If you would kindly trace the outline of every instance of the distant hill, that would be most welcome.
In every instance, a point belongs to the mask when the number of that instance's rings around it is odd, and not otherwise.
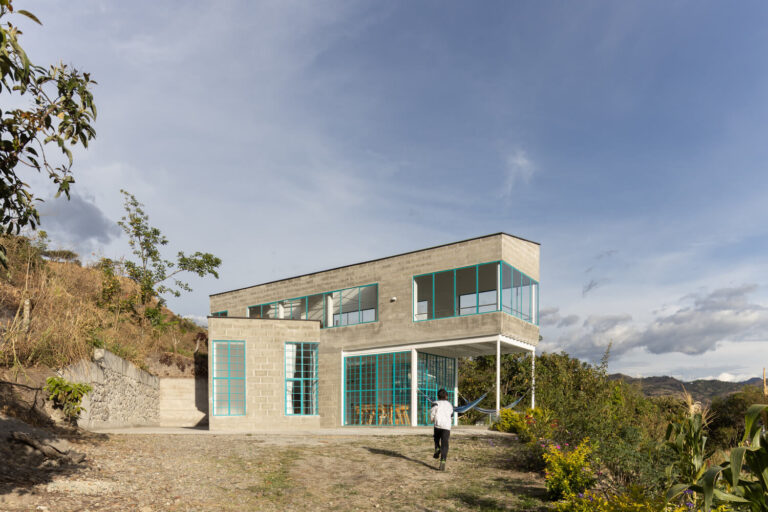
[[[621,374],[610,374],[609,379],[619,379],[638,386],[646,396],[676,396],[680,394],[684,387],[696,400],[704,402],[711,402],[715,397],[728,395],[737,391],[747,385],[762,385],[762,379],[757,377],[741,382],[729,382],[717,380],[707,380],[703,379],[687,382],[668,376],[660,376],[636,378]]]

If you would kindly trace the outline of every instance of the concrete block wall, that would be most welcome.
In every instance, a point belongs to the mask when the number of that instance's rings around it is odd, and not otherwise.
[[[284,429],[291,430],[317,428],[321,425],[321,418],[333,404],[332,391],[327,380],[331,377],[332,369],[326,366],[328,348],[320,340],[319,322],[288,320],[210,318],[209,323],[209,350],[212,355],[209,359],[209,377],[214,375],[213,365],[215,356],[213,345],[216,341],[245,341],[246,400],[246,414],[242,416],[216,416],[213,404],[214,397],[211,377],[208,384],[209,402],[209,429],[214,430]],[[322,381],[318,382],[320,412],[319,416],[286,416],[285,411],[285,342],[319,342],[319,375]]]
[[[81,361],[64,369],[61,373],[64,378],[70,381],[90,384],[94,389],[85,396],[82,404],[85,409],[81,414],[78,425],[86,429],[112,428],[136,426],[155,426],[159,424],[159,379],[121,358],[104,349],[95,349],[91,361]]]
[[[207,377],[199,378],[177,378],[165,377],[159,379],[159,426],[176,427],[190,427],[208,425],[208,381]]]
[[[323,329],[324,336],[342,340],[344,349],[350,350],[375,345],[411,343],[444,339],[463,338],[499,333],[503,325],[514,329],[515,323],[503,323],[494,313],[424,322],[413,322],[412,276],[493,261],[504,260],[537,280],[539,275],[539,248],[537,244],[504,234],[498,234],[439,247],[292,278],[211,296],[211,312],[227,310],[230,317],[246,317],[248,306],[378,282],[378,322],[338,328]],[[526,329],[501,333],[534,345],[538,343],[538,334]]]

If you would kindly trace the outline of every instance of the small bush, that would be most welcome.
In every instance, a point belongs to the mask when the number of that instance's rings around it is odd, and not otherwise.
[[[667,505],[662,497],[649,497],[644,489],[638,486],[632,486],[626,493],[606,496],[590,491],[580,494],[570,494],[555,505],[555,511],[560,512],[689,512],[693,509],[687,505]],[[728,512],[732,510],[728,507],[720,506],[712,512]]]
[[[517,434],[521,440],[526,441],[523,436],[529,435],[527,426],[525,423],[523,415],[507,408],[500,411],[498,419],[492,424],[491,429],[501,432],[513,433]]]
[[[46,381],[44,389],[49,395],[49,400],[53,401],[55,406],[62,409],[66,418],[71,421],[75,421],[79,416],[81,412],[85,410],[81,405],[83,396],[93,390],[90,385],[83,383],[73,383],[68,381],[61,377],[49,377]]]
[[[587,437],[574,449],[570,451],[566,445],[562,447],[558,444],[551,444],[543,456],[546,465],[545,476],[548,495],[553,499],[560,499],[567,496],[582,493],[594,485],[596,478],[592,468],[592,462],[591,458],[592,450]]]

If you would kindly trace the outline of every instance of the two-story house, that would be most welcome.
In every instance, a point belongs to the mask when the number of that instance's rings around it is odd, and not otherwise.
[[[539,243],[500,233],[215,294],[210,297],[209,338],[209,425],[211,430],[300,429],[351,425],[410,426],[428,425],[428,397],[445,388],[456,405],[458,401],[458,358],[485,355],[496,355],[498,388],[500,354],[526,352],[533,356],[539,339]],[[496,390],[496,409],[500,406]]]

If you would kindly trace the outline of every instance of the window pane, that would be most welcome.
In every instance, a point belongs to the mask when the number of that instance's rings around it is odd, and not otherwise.
[[[378,289],[377,285],[360,287],[360,298],[361,318],[361,322],[372,322],[377,320],[377,311]]]
[[[456,292],[460,315],[475,314],[477,310],[476,267],[469,267],[456,270]]]
[[[419,276],[414,278],[414,291],[416,308],[415,315],[415,320],[425,320],[433,318],[433,298],[432,294],[433,288],[433,277],[430,273],[429,275]]]
[[[523,275],[522,277],[521,312],[521,316],[523,320],[530,321],[531,302],[530,279],[526,276]]]
[[[308,315],[307,319],[312,320],[321,321],[321,328],[325,326],[325,316],[323,308],[323,294],[310,295],[312,296],[307,297]]]
[[[359,288],[344,289],[340,292],[342,303],[341,312],[342,310],[341,321],[341,325],[352,325],[360,323],[360,318],[359,311],[360,307],[359,300]]]
[[[258,306],[252,306],[248,308],[248,317],[251,318],[262,318],[261,313],[262,306],[260,305],[256,305]]]
[[[437,273],[434,275],[435,283],[435,318],[442,318],[456,316],[454,308],[454,271],[450,271]]]
[[[512,313],[512,267],[506,263],[502,263],[502,291],[501,295],[502,305],[502,310],[508,313]]]
[[[491,263],[478,266],[478,291],[479,307],[478,311],[481,313],[495,311],[499,309],[497,304],[498,298],[498,263]]]

